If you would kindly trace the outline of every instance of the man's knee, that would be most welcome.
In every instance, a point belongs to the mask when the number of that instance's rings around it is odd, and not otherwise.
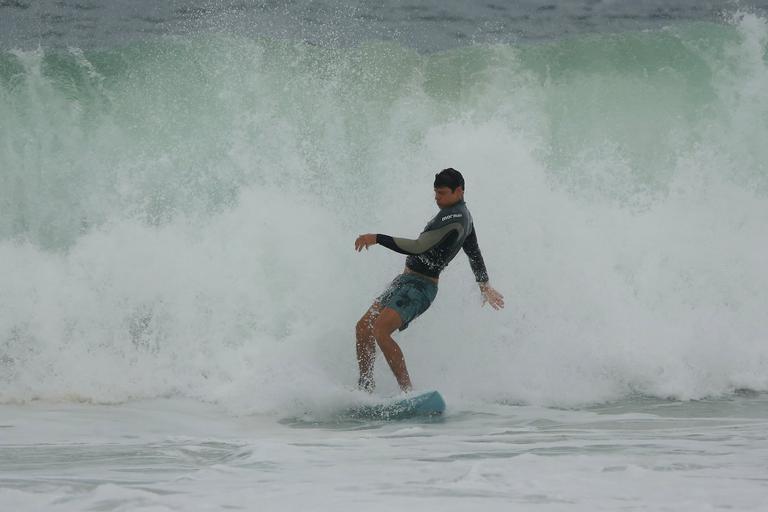
[[[371,326],[371,322],[367,314],[360,318],[356,324],[356,333],[358,337],[366,334],[370,335],[372,327]]]
[[[359,319],[356,325],[356,332],[358,336],[370,337],[373,333],[373,327],[375,323],[377,315],[375,310],[369,310]]]
[[[373,327],[381,311],[379,303],[374,303],[358,321],[356,325],[356,332],[358,336],[370,337],[373,333]]]

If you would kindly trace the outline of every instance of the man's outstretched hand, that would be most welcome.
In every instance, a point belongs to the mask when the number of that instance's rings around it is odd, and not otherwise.
[[[368,247],[376,244],[376,234],[371,234],[367,234],[359,235],[355,242],[355,250],[358,252],[362,251],[363,248],[368,249]]]
[[[488,302],[495,310],[499,310],[504,308],[504,304],[503,295],[497,291],[487,283],[481,283],[480,288],[483,298],[483,306]]]

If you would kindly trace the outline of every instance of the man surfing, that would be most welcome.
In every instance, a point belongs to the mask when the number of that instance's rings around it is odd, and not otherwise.
[[[413,388],[401,349],[392,338],[392,334],[396,329],[403,330],[417,317],[427,310],[437,295],[439,274],[462,248],[466,254],[483,297],[483,305],[487,302],[496,310],[504,307],[503,296],[489,285],[488,276],[478,243],[471,215],[464,201],[464,179],[460,172],[452,168],[447,168],[435,175],[434,187],[435,201],[440,210],[434,218],[430,220],[418,238],[414,240],[379,234],[363,234],[355,240],[355,250],[359,252],[372,246],[378,244],[399,253],[407,255],[404,272],[396,277],[385,291],[378,297],[356,325],[357,355],[360,375],[358,385],[362,389],[372,392],[375,386],[373,375],[376,344],[380,348],[402,391],[408,391]]]

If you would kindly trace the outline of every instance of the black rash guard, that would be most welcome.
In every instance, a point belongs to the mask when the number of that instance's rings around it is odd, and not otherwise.
[[[488,274],[479,247],[471,215],[466,206],[465,202],[462,200],[452,206],[441,209],[435,217],[429,221],[417,240],[399,238],[381,234],[376,234],[376,242],[396,252],[408,255],[405,267],[416,272],[437,279],[440,273],[462,248],[466,253],[477,282],[483,283],[488,281]]]

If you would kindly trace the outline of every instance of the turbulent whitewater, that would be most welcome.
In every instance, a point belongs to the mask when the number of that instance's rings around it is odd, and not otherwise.
[[[122,402],[136,398],[183,397],[212,402],[240,412],[295,414],[344,399],[355,382],[353,324],[404,262],[379,246],[360,256],[351,249],[356,234],[368,231],[415,237],[432,214],[431,181],[435,171],[450,165],[462,171],[492,284],[506,295],[507,307],[501,314],[483,308],[468,265],[461,254],[445,272],[435,305],[401,337],[416,386],[439,389],[456,402],[579,405],[638,396],[686,399],[727,396],[739,389],[768,390],[766,223],[768,219],[768,24],[758,14],[740,13],[723,23],[689,22],[653,30],[581,35],[550,41],[470,45],[426,53],[391,41],[325,46],[271,37],[256,38],[220,33],[165,37],[106,48],[3,48],[0,63],[0,402],[57,401]],[[381,360],[376,374],[383,391],[396,389]]]

